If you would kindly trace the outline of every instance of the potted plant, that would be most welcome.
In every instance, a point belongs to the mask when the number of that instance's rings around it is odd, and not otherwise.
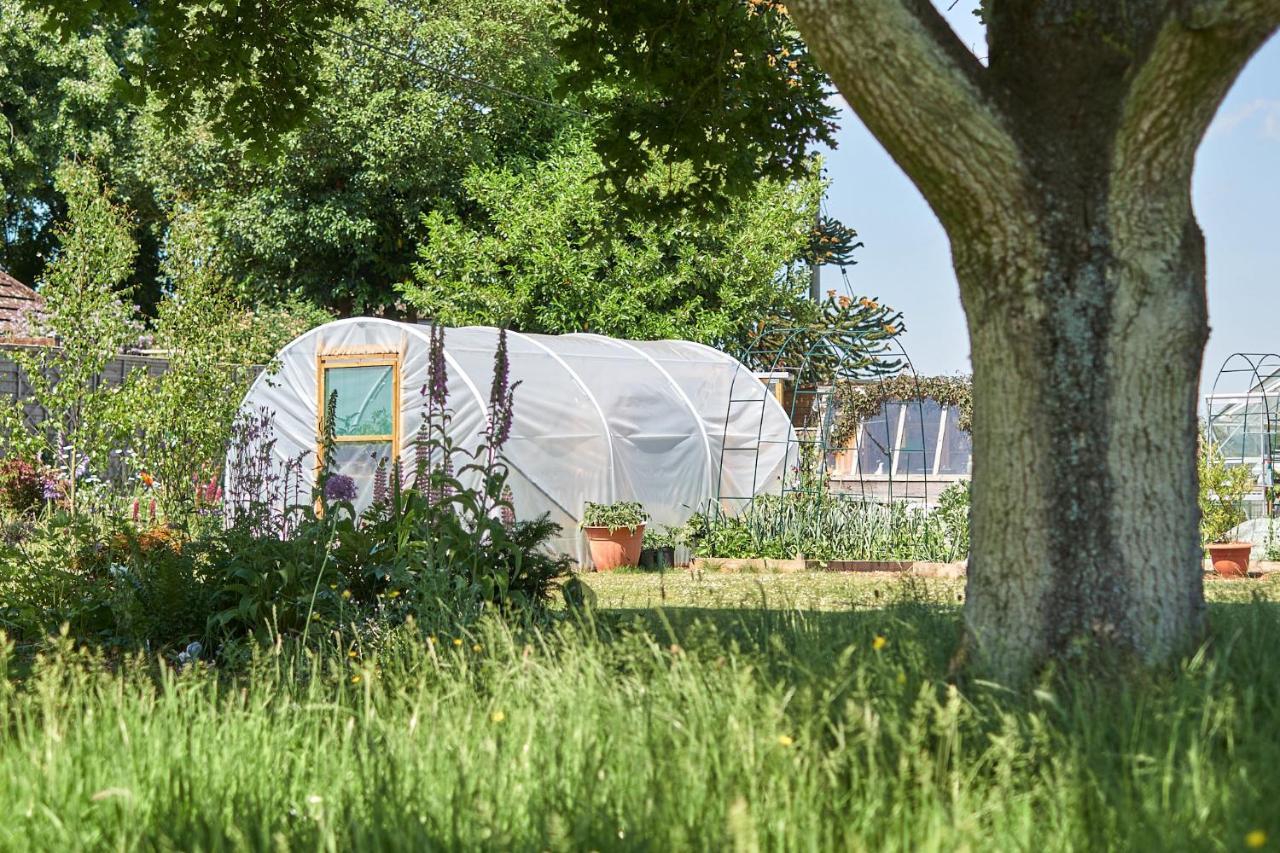
[[[1208,549],[1214,570],[1226,577],[1246,577],[1252,543],[1229,541],[1232,530],[1247,519],[1242,503],[1254,486],[1254,477],[1249,465],[1227,466],[1215,446],[1201,441],[1199,457],[1199,500],[1202,518],[1202,539]]]
[[[646,530],[643,535],[642,548],[639,560],[639,566],[646,569],[657,570],[674,567],[675,561],[675,548],[678,543],[679,529],[664,525]]]
[[[621,566],[636,566],[639,561],[645,527],[648,517],[641,504],[634,502],[619,502],[608,504],[586,502],[580,525],[586,534],[590,558],[596,571],[609,571]]]

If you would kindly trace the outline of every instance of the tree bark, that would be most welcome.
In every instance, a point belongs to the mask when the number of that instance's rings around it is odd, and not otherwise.
[[[965,615],[970,662],[982,672],[1014,681],[1052,658],[1077,656],[1098,649],[1148,662],[1167,660],[1199,641],[1204,629],[1195,463],[1197,385],[1208,330],[1203,239],[1190,206],[1190,178],[1198,142],[1239,69],[1280,23],[1280,0],[1129,0],[986,0],[989,56],[985,66],[964,49],[928,0],[794,0],[791,7],[805,39],[860,117],[925,195],[949,236],[971,339],[974,376],[972,541]]]

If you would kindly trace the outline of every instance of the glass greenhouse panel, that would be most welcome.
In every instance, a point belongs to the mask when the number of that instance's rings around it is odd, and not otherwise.
[[[372,365],[367,366],[331,367],[325,369],[324,400],[328,400],[333,393],[337,391],[337,406],[335,420],[336,437],[391,436],[394,422],[393,365]]]
[[[959,423],[959,411],[953,407],[947,410],[945,427],[937,472],[943,475],[970,475],[972,466],[972,438],[970,434],[961,429]]]
[[[902,406],[900,403],[886,403],[877,415],[864,422],[859,440],[858,461],[860,473],[865,476],[886,476],[890,474]]]
[[[912,401],[905,404],[905,421],[896,466],[896,473],[903,475],[926,475],[932,473],[943,410],[937,400]]]

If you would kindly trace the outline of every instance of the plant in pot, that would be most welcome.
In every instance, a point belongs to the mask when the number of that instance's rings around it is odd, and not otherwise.
[[[634,502],[620,502],[605,504],[585,502],[580,525],[587,538],[590,558],[596,571],[609,571],[622,566],[635,566],[639,562],[647,515],[641,504]]]
[[[679,543],[680,529],[664,525],[646,529],[643,535],[642,548],[639,560],[639,567],[651,570],[660,570],[673,567],[675,563],[675,548]]]
[[[1251,543],[1230,541],[1230,532],[1247,519],[1243,504],[1245,497],[1254,489],[1254,478],[1251,468],[1245,465],[1227,466],[1216,446],[1202,441],[1199,454],[1199,500],[1202,518],[1202,539],[1208,549],[1212,565],[1218,574],[1228,577],[1243,577],[1247,575]]]

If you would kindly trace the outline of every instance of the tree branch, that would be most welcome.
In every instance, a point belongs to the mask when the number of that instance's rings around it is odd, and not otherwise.
[[[1172,5],[1146,56],[1133,73],[1117,133],[1112,173],[1111,210],[1124,212],[1131,235],[1171,233],[1168,229],[1150,229],[1153,217],[1190,216],[1189,186],[1196,151],[1209,125],[1230,88],[1249,59],[1280,26],[1280,0],[1186,0]]]
[[[1009,123],[985,84],[986,71],[928,0],[793,0],[789,7],[806,41],[856,113],[921,191],[953,238],[998,226],[1024,227],[1033,215],[1028,167]]]

